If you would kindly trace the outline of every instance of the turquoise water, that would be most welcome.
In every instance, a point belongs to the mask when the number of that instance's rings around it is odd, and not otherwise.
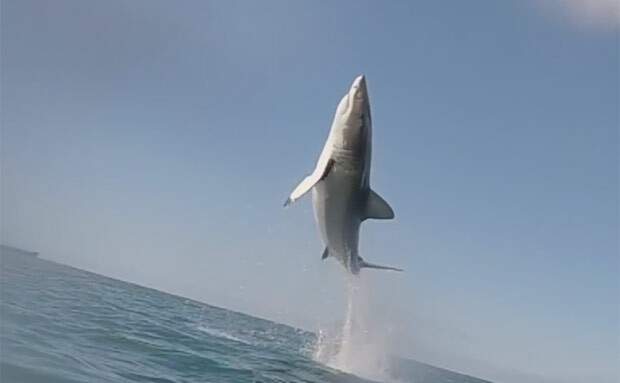
[[[360,383],[369,381],[325,366],[313,360],[313,351],[316,338],[313,333],[112,279],[29,256],[4,254],[0,258],[0,288],[1,295],[0,318],[0,379],[1,383],[109,382],[254,382],[306,382]],[[479,383],[484,381],[412,361],[394,359],[394,382],[432,383],[456,382]]]

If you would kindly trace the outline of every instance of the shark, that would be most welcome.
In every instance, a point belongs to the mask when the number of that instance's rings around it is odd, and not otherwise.
[[[350,274],[358,275],[362,268],[367,268],[402,271],[400,268],[379,265],[367,262],[359,254],[359,235],[361,223],[368,219],[390,220],[394,218],[394,211],[386,201],[370,187],[371,154],[372,150],[372,123],[369,98],[365,75],[361,75],[355,78],[349,90],[342,98],[337,107],[327,139],[312,173],[304,178],[293,190],[284,205],[288,206],[311,191],[315,218],[321,238],[325,248],[321,259],[336,258]]]

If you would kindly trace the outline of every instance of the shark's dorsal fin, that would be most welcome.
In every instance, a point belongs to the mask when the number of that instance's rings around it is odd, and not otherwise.
[[[372,218],[373,219],[394,219],[394,211],[384,199],[371,189],[369,192],[364,213],[364,219]]]
[[[334,163],[334,159],[328,158],[325,160],[320,159],[318,164],[313,173],[306,177],[301,182],[293,191],[283,206],[287,206],[300,198],[309,191],[320,181],[328,175]]]
[[[324,260],[329,257],[329,249],[327,246],[322,254],[322,255],[321,259]]]

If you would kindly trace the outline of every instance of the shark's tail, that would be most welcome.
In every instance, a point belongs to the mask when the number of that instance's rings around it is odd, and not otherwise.
[[[360,256],[360,268],[370,268],[386,270],[397,271],[401,272],[405,270],[402,269],[388,266],[379,265],[371,263],[364,261]]]

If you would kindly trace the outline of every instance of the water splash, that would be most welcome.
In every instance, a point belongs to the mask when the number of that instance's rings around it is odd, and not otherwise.
[[[315,349],[314,359],[333,368],[373,380],[386,381],[392,380],[389,373],[389,327],[382,323],[373,312],[372,291],[368,280],[348,275],[346,282],[346,312],[342,326],[334,330],[320,328]]]

